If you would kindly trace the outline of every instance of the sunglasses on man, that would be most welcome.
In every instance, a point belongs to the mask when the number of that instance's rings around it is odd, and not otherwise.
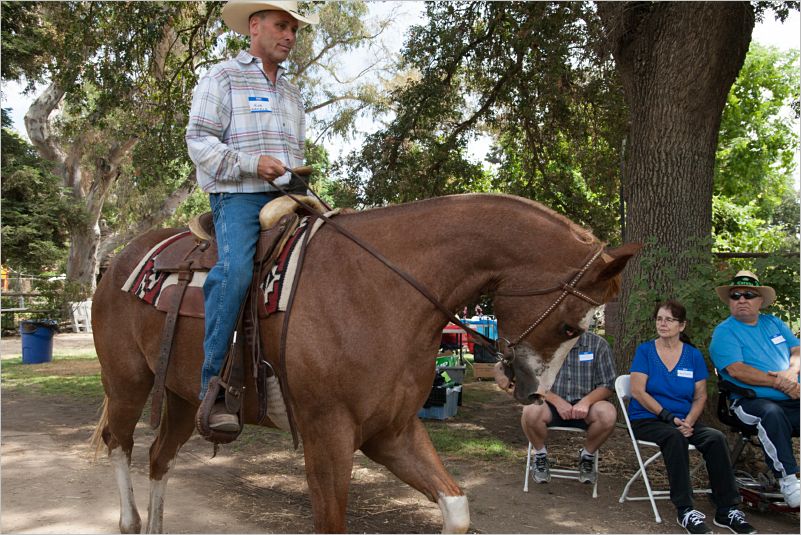
[[[750,300],[760,296],[760,294],[755,292],[749,291],[734,291],[729,294],[730,299],[736,301],[743,297],[747,300]]]

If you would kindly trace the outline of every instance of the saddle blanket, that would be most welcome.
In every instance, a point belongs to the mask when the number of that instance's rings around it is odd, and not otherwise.
[[[259,285],[263,298],[261,302],[261,313],[267,315],[277,312],[285,311],[293,281],[297,274],[297,266],[306,232],[310,232],[309,243],[324,221],[317,217],[311,225],[308,217],[304,217],[287,241],[278,256],[274,265]],[[129,292],[148,303],[163,310],[168,308],[169,303],[159,304],[165,289],[178,283],[178,273],[160,272],[154,269],[157,256],[176,241],[189,235],[190,231],[185,231],[167,238],[155,245],[143,256],[122,287],[122,291]],[[201,292],[208,273],[204,271],[193,271],[186,293],[193,290]]]

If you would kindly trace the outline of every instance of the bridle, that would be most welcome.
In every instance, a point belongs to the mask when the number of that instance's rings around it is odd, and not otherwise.
[[[424,296],[452,322],[462,329],[478,344],[496,355],[496,359],[501,362],[507,370],[512,370],[511,364],[515,357],[514,348],[542,322],[564,299],[568,294],[572,294],[593,305],[598,306],[602,304],[576,289],[576,285],[595,261],[599,258],[603,251],[602,246],[592,255],[569,281],[550,288],[530,290],[513,289],[493,292],[495,296],[515,297],[543,295],[561,290],[561,294],[556,299],[525,331],[511,342],[504,338],[498,338],[505,341],[507,349],[511,349],[512,353],[508,356],[499,351],[496,342],[467,325],[452,312],[447,309],[428,289],[408,273],[395,265],[381,253],[330,218],[300,201],[295,195],[273,181],[272,185],[282,193],[345,236],[397,274]],[[298,180],[330,211],[330,207],[309,186],[296,170],[285,168],[292,176]]]
[[[505,366],[510,367],[515,357],[514,348],[527,336],[561,303],[569,293],[595,306],[603,305],[575,288],[576,285],[595,261],[599,258],[603,251],[602,246],[587,260],[583,266],[569,281],[553,287],[537,290],[520,290],[516,289],[499,291],[494,292],[494,296],[515,297],[542,295],[562,290],[561,293],[551,305],[516,338],[511,342],[505,338],[499,338],[506,342],[506,348],[512,351],[508,356],[498,351],[497,357]]]

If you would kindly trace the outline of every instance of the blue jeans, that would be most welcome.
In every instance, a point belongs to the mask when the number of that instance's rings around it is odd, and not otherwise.
[[[218,261],[210,271],[203,287],[205,312],[204,360],[201,376],[200,400],[204,397],[210,380],[214,375],[219,375],[236,326],[237,316],[252,279],[254,255],[259,236],[260,227],[258,218],[260,210],[265,204],[277,198],[280,194],[272,192],[259,193],[222,193],[210,194],[210,202],[218,247]]]
[[[734,406],[734,412],[737,417],[746,424],[756,426],[766,462],[777,478],[798,473],[800,468],[796,462],[792,442],[792,436],[799,436],[799,400],[771,400],[762,398],[748,399],[742,398],[735,401]]]

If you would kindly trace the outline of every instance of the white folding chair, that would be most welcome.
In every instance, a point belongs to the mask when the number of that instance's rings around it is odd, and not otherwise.
[[[72,310],[72,327],[74,333],[83,332],[92,333],[91,320],[91,314],[92,300],[85,300],[85,301],[70,303],[70,306]]]
[[[579,480],[579,471],[576,469],[564,469],[550,468],[552,478],[557,478]],[[532,453],[533,447],[529,441],[524,481],[523,492],[528,492]],[[593,492],[592,497],[597,499],[598,471],[598,466],[600,454],[598,450],[595,455],[594,464],[594,469],[596,473],[596,479],[593,485]],[[555,426],[553,427],[548,427],[548,431],[560,431],[585,433],[586,431],[579,428]]]
[[[657,524],[663,521],[657,509],[655,499],[669,499],[670,490],[652,490],[646,469],[650,464],[662,456],[661,451],[656,443],[635,438],[628,415],[626,402],[631,399],[630,375],[620,375],[615,382],[615,389],[625,420],[627,428],[638,463],[640,467],[627,483],[618,502],[650,500]],[[646,488],[647,496],[628,496],[629,490],[634,481],[641,475]],[[657,448],[657,452],[643,462],[639,446]],[[694,489],[694,494],[704,494],[712,492],[708,489]],[[692,471],[691,475],[702,465],[698,464]],[[691,443],[688,450],[692,451],[696,449]]]

